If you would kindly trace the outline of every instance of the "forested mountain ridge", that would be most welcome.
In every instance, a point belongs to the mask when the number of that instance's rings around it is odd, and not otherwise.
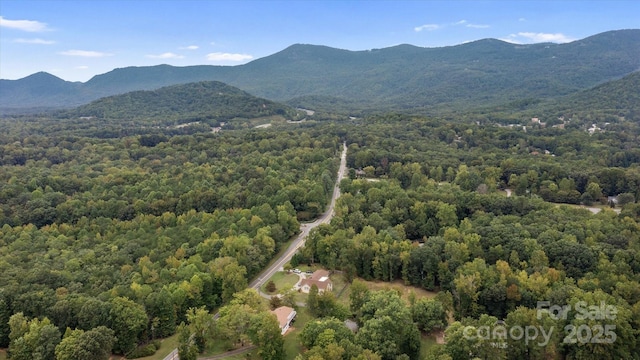
[[[21,112],[20,108],[27,107],[38,109],[51,107],[53,108],[62,106],[59,104],[66,104],[63,106],[76,106],[87,102],[88,97],[77,96],[81,91],[83,84],[66,81],[48,73],[44,72],[39,72],[18,80],[6,80],[0,79],[0,108],[8,107],[5,112],[17,113]]]
[[[593,114],[592,120],[605,122],[614,122],[620,119],[624,119],[637,122],[640,122],[640,70],[620,79],[601,84],[593,88],[556,100],[551,103],[555,106],[549,106],[550,109],[556,107],[557,111],[568,115],[581,112]]]
[[[563,125],[577,127],[589,127],[595,124],[601,127],[611,124],[621,125],[626,122],[627,124],[640,123],[640,70],[618,79],[603,83],[588,89],[560,97],[544,101],[536,98],[524,98],[496,106],[480,107],[462,114],[454,109],[447,117],[452,120],[492,122],[527,125],[531,125],[531,118],[537,118],[547,126]]]
[[[217,122],[230,120],[234,118],[244,118],[248,119],[276,115],[294,117],[297,112],[287,106],[253,96],[237,88],[215,81],[209,81],[170,86],[151,91],[143,90],[102,98],[89,104],[78,107],[72,110],[59,112],[58,117],[95,117],[103,119],[122,119],[152,120],[157,123],[175,122],[180,123],[200,121],[206,121],[213,125]]]
[[[277,53],[240,66],[200,66],[178,67],[164,65],[118,69],[95,77],[85,83],[56,82],[56,87],[41,87],[37,92],[32,77],[18,80],[0,80],[0,108],[17,108],[47,106],[73,106],[106,96],[136,90],[148,90],[174,84],[210,80],[217,80],[238,87],[255,95],[278,101],[285,101],[306,96],[306,103],[313,105],[312,99],[316,96],[351,100],[353,108],[397,109],[452,105],[472,106],[502,103],[524,97],[537,97],[546,98],[569,94],[630,73],[640,68],[640,30],[620,30],[607,32],[565,44],[551,44],[516,45],[493,39],[486,39],[460,45],[440,48],[424,48],[408,45],[362,51],[351,51],[312,45],[293,45]]]

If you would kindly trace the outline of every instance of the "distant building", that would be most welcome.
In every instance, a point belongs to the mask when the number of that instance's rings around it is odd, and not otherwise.
[[[326,270],[317,270],[308,278],[301,280],[300,287],[301,291],[305,293],[309,293],[312,285],[316,285],[319,293],[326,291],[332,291],[332,283],[329,277],[329,272]]]
[[[602,130],[602,129],[597,126],[598,125],[594,123],[591,128],[587,129],[588,133],[591,135],[592,135],[596,132],[598,132]]]
[[[271,311],[277,318],[282,336],[286,333],[296,316],[296,311],[292,308],[285,306],[281,306]]]
[[[535,117],[537,118],[531,118],[531,122],[534,124],[538,124],[542,127],[544,128],[546,126],[546,122],[541,122],[539,118]]]

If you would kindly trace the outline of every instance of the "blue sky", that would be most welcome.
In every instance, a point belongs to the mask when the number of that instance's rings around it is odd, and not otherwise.
[[[121,67],[169,64],[177,66],[198,65],[239,65],[277,52],[295,43],[316,44],[351,50],[381,48],[406,43],[424,47],[450,46],[485,38],[495,38],[517,43],[555,42],[562,43],[584,38],[605,31],[640,27],[640,0],[580,1],[464,1],[460,0],[432,1],[289,1],[125,0],[83,0],[0,0],[0,79],[18,79],[39,71],[45,71],[69,81],[85,81],[96,75]]]

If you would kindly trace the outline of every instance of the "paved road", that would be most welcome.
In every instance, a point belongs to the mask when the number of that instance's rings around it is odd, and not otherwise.
[[[164,358],[164,360],[179,360],[178,353],[178,349],[174,349],[173,351]]]
[[[270,266],[258,275],[249,285],[249,287],[257,290],[278,271],[280,271],[286,263],[290,261],[293,256],[302,245],[311,230],[319,225],[329,223],[334,215],[334,208],[337,200],[340,196],[339,184],[346,174],[346,164],[347,148],[346,141],[343,145],[343,150],[341,156],[341,160],[333,193],[329,206],[326,212],[313,222],[309,223],[301,224],[301,233],[293,241],[284,253]],[[221,354],[208,358],[198,358],[202,360],[221,359],[228,356],[243,352],[249,350],[248,348],[244,348]],[[177,348],[175,349],[163,360],[179,360]],[[217,318],[219,315],[217,312],[213,318]]]
[[[301,233],[293,241],[284,253],[270,266],[261,273],[249,285],[250,288],[258,289],[278,271],[280,271],[286,263],[290,261],[299,248],[304,245],[304,241],[311,230],[321,224],[329,223],[334,214],[334,210],[335,204],[340,195],[339,183],[346,176],[346,164],[347,146],[344,142],[341,157],[341,161],[336,182],[330,204],[326,212],[313,222],[309,223],[301,224]]]

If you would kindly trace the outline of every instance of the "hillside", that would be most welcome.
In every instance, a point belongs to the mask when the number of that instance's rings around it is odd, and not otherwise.
[[[640,72],[634,72],[624,77],[600,84],[591,88],[560,97],[543,101],[541,99],[525,98],[496,106],[481,107],[471,112],[473,119],[499,121],[510,123],[523,121],[528,122],[530,118],[537,117],[548,125],[555,125],[563,122],[559,118],[573,119],[572,126],[590,126],[595,123],[599,124],[628,122],[640,124]],[[457,116],[455,111],[450,113],[450,116]]]
[[[195,121],[204,121],[211,122],[226,121],[236,118],[253,118],[277,115],[295,115],[295,110],[283,105],[253,96],[239,89],[220,82],[210,81],[164,87],[157,90],[143,90],[103,98],[71,110],[58,113],[58,117],[95,117],[101,119],[138,120],[152,120],[159,123],[170,121],[180,123]]]
[[[640,72],[636,72],[622,78],[599,85],[591,89],[579,92],[553,102],[558,111],[568,114],[587,111],[621,117],[628,120],[640,122]]]
[[[30,77],[16,81],[0,80],[0,108],[17,108],[47,106],[68,107],[106,96],[136,90],[148,90],[174,84],[213,80],[225,82],[256,95],[276,101],[294,101],[302,96],[307,106],[325,106],[328,98],[351,102],[353,109],[391,109],[395,110],[458,107],[475,107],[481,105],[498,104],[522,98],[553,98],[589,88],[640,69],[640,30],[619,30],[599,34],[591,37],[565,44],[546,43],[529,45],[517,45],[493,39],[487,39],[450,47],[424,48],[408,45],[362,51],[351,51],[313,45],[293,45],[277,53],[240,66],[203,66],[175,67],[167,65],[118,69],[95,77],[85,83],[63,83],[49,84]]]

